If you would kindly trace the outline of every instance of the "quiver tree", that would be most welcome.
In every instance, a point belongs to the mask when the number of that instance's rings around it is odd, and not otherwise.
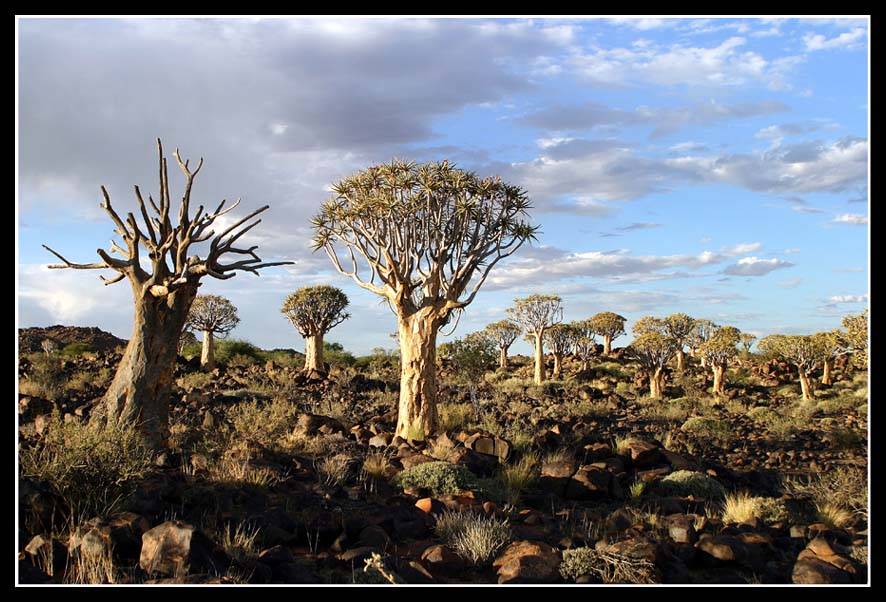
[[[324,285],[304,287],[290,294],[284,301],[281,311],[306,341],[304,371],[324,371],[323,352],[323,337],[327,332],[350,316],[345,310],[349,303],[348,298],[344,292],[335,287]]]
[[[843,318],[842,323],[843,327],[846,328],[846,337],[849,351],[853,354],[853,363],[857,369],[866,369],[868,364],[868,309],[864,309],[859,315],[849,315]]]
[[[611,355],[611,345],[612,341],[625,333],[624,327],[626,318],[612,312],[601,312],[591,317],[590,319],[596,334],[602,337],[604,348],[603,354],[607,355]]]
[[[713,375],[713,383],[712,394],[719,397],[725,393],[724,384],[724,374],[730,360],[738,354],[737,346],[740,340],[740,333],[737,328],[730,326],[725,326],[717,329],[709,339],[699,347],[699,352],[701,356],[711,367]]]
[[[542,384],[545,378],[544,355],[543,343],[546,330],[562,321],[563,310],[561,305],[562,300],[559,296],[534,294],[524,298],[515,299],[515,306],[507,310],[513,320],[523,328],[527,335],[533,339],[535,352],[534,381],[536,385]]]
[[[168,405],[178,341],[202,278],[208,276],[224,280],[243,270],[258,274],[258,269],[292,262],[263,263],[256,253],[257,246],[235,247],[235,243],[262,220],[249,221],[269,207],[263,206],[216,232],[213,228],[217,219],[237,206],[240,200],[226,208],[224,199],[214,211],[206,212],[201,204],[192,214],[190,199],[193,183],[203,164],[203,160],[192,170],[188,161],[182,162],[176,149],[174,155],[186,181],[177,214],[173,212],[166,161],[158,139],[160,193],[157,202],[149,195],[147,205],[136,185],[137,214],[131,212],[122,217],[112,205],[108,192],[101,186],[104,202],[100,205],[116,225],[115,233],[122,239],[123,247],[112,240],[110,250],[97,249],[101,261],[84,264],[73,263],[48,247],[43,246],[64,263],[49,268],[94,269],[112,269],[117,274],[108,279],[101,277],[106,286],[128,278],[132,290],[135,310],[133,332],[111,385],[104,397],[104,407],[95,413],[96,417],[102,416],[110,423],[131,423],[137,425],[149,445],[155,449],[165,447],[168,435]],[[210,246],[200,255],[191,252],[194,245],[208,241]],[[224,264],[222,257],[235,254],[240,259]]]
[[[646,316],[638,319],[632,328],[632,333],[636,338],[645,334],[649,334],[654,333],[668,336],[665,320],[650,316]]]
[[[686,341],[690,348],[691,353],[694,357],[697,351],[703,343],[709,340],[718,326],[711,321],[706,319],[696,319],[694,326],[687,338]],[[702,357],[701,362],[702,368],[706,367],[706,359]]]
[[[393,161],[389,164],[367,168],[331,187],[335,196],[326,202],[313,220],[314,249],[324,249],[339,272],[352,278],[358,285],[383,297],[397,316],[401,359],[400,396],[397,435],[419,439],[437,429],[435,354],[437,331],[472,302],[494,266],[533,237],[536,229],[525,221],[530,205],[525,191],[495,178],[480,178],[473,173],[454,168],[446,161],[418,166],[414,162]]]
[[[198,343],[198,341],[194,333],[190,330],[184,329],[180,335],[177,346],[177,353],[181,354],[186,346]]]
[[[821,352],[822,376],[820,381],[822,385],[831,386],[833,383],[833,376],[834,360],[839,356],[847,353],[848,342],[845,333],[836,329],[832,331],[817,333],[813,335]]]
[[[676,345],[674,341],[665,335],[655,332],[647,332],[634,339],[629,348],[630,355],[638,362],[649,377],[651,398],[661,398],[664,387],[664,369],[676,352]]]
[[[574,342],[574,333],[568,325],[564,324],[557,324],[546,330],[544,334],[544,340],[547,345],[554,359],[552,378],[559,379],[562,373],[562,361],[564,356],[570,354],[572,350]]]
[[[819,339],[812,335],[797,335],[793,336],[779,335],[770,335],[761,340],[757,347],[766,355],[789,363],[797,367],[803,399],[808,400],[814,397],[813,383],[810,379],[811,373],[816,370],[821,363],[823,355]]]
[[[676,345],[676,355],[677,371],[682,373],[684,369],[684,359],[685,357],[683,349],[695,326],[695,319],[683,313],[676,313],[670,315],[664,319],[665,330],[665,334],[673,339]]]
[[[505,319],[488,325],[485,327],[484,331],[490,339],[494,341],[499,350],[499,366],[502,370],[508,367],[508,349],[514,342],[521,332],[521,327],[510,320]]]
[[[214,346],[214,338],[216,334],[222,339],[239,324],[240,320],[238,316],[236,307],[226,298],[214,295],[197,295],[191,307],[186,324],[186,328],[202,331],[203,336],[201,358],[201,366],[207,370],[211,370],[215,367]]]
[[[581,371],[586,372],[589,370],[591,357],[596,353],[596,335],[590,320],[583,320],[581,321],[571,322],[570,326],[573,332],[574,342],[574,353],[581,362]]]
[[[755,335],[748,333],[740,333],[739,338],[739,342],[745,353],[750,353],[751,348],[753,344],[757,339]]]

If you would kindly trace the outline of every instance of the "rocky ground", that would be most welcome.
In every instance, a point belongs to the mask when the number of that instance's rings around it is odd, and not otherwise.
[[[596,359],[589,373],[578,374],[578,363],[566,361],[563,380],[532,386],[528,358],[515,358],[511,370],[491,372],[477,392],[477,404],[445,365],[440,370],[440,414],[445,432],[422,442],[395,438],[397,371],[385,358],[305,376],[298,371],[298,358],[267,360],[237,356],[207,375],[193,360],[180,359],[172,408],[170,452],[144,462],[120,439],[101,463],[103,442],[83,436],[91,409],[120,358],[113,351],[95,351],[57,359],[43,352],[24,354],[20,362],[19,578],[21,582],[286,583],[864,583],[867,579],[867,376],[838,364],[836,385],[819,389],[817,399],[803,402],[789,368],[747,356],[727,373],[728,398],[716,401],[708,395],[709,375],[690,358],[686,375],[671,374],[665,400],[649,400],[635,366],[619,357]],[[91,498],[70,479],[77,452],[91,458],[77,478],[90,483]],[[108,479],[109,469],[125,476]]]

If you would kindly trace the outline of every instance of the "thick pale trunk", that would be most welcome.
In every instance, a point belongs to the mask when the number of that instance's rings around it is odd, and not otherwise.
[[[500,347],[500,368],[505,369],[508,367],[508,347]]]
[[[137,291],[133,331],[114,378],[104,397],[104,411],[96,412],[96,417],[104,417],[108,424],[134,424],[142,433],[147,444],[156,450],[166,447],[168,440],[168,407],[177,351],[177,343],[196,293],[196,287],[187,287],[158,299],[148,294],[144,297]]]
[[[424,439],[427,435],[436,431],[438,423],[436,404],[436,337],[439,324],[432,313],[420,311],[406,317],[401,317],[398,321],[398,332],[400,345],[401,367],[399,410],[396,434],[406,439]]]
[[[712,365],[713,379],[713,383],[712,394],[718,396],[723,395],[725,391],[724,388],[723,375],[724,377],[725,366],[721,365]]]
[[[544,354],[543,349],[543,332],[541,332],[536,334],[535,349],[534,383],[539,386],[544,382],[545,378]]]
[[[708,363],[705,357],[702,357],[700,361],[701,367],[704,368],[708,367]]]
[[[203,332],[203,339],[201,357],[201,367],[208,371],[214,369],[215,365],[214,348],[214,336],[212,331],[208,330]]]
[[[604,355],[610,355],[611,351],[611,338],[608,334],[603,336],[604,352],[603,350]]]
[[[676,355],[677,371],[681,373],[684,371],[684,361],[685,355],[681,347],[677,351]]]
[[[581,369],[583,373],[589,371],[589,360],[587,359],[582,359],[582,365]]]
[[[561,377],[562,365],[562,354],[552,354],[554,359],[553,374],[553,379],[558,379]]]
[[[824,385],[829,386],[833,384],[833,378],[832,374],[833,366],[833,358],[829,358],[824,361],[823,374],[820,382]]]
[[[664,374],[661,368],[657,368],[650,377],[650,398],[660,398],[662,395]]]
[[[696,355],[696,348],[692,347],[690,347],[690,356],[694,358]]]
[[[802,397],[805,400],[809,400],[814,398],[814,391],[812,388],[812,384],[807,374],[806,374],[801,370],[799,374],[800,382],[801,383]]]
[[[323,338],[322,334],[311,336],[306,336],[305,359],[304,369],[306,372],[313,371],[325,372],[323,358]]]

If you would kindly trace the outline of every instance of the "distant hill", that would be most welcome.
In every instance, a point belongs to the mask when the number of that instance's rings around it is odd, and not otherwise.
[[[43,340],[50,339],[56,342],[60,349],[72,343],[86,343],[95,351],[111,350],[121,345],[125,346],[127,341],[117,337],[96,327],[81,327],[57,325],[48,327],[32,327],[19,330],[19,354],[41,351],[41,344]]]

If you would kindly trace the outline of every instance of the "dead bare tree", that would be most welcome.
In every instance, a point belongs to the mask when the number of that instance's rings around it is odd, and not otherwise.
[[[255,210],[216,233],[212,228],[218,219],[236,207],[240,200],[226,208],[224,199],[213,212],[206,212],[201,204],[192,215],[190,204],[193,182],[203,166],[203,160],[192,170],[188,161],[182,161],[177,150],[173,153],[186,181],[177,216],[172,211],[167,165],[161,143],[158,138],[160,194],[157,202],[150,195],[146,205],[139,187],[134,187],[141,223],[132,211],[124,218],[115,210],[105,187],[100,187],[105,201],[101,205],[116,226],[115,233],[122,238],[124,247],[112,240],[110,250],[96,249],[101,261],[93,263],[73,263],[49,247],[43,246],[63,262],[49,268],[94,269],[112,269],[118,273],[110,279],[101,277],[107,286],[128,278],[133,293],[135,310],[133,332],[111,385],[104,397],[104,409],[98,413],[110,423],[131,423],[137,425],[147,442],[155,449],[165,447],[168,435],[167,423],[169,395],[178,341],[202,278],[208,276],[224,280],[231,278],[239,271],[248,271],[257,275],[260,269],[292,262],[263,262],[256,253],[257,245],[245,248],[233,246],[238,240],[260,223],[262,219],[250,220],[267,209],[267,205]],[[189,253],[194,245],[208,241],[209,245],[205,258]],[[220,260],[227,254],[245,257],[225,264]]]
[[[352,278],[358,285],[384,298],[397,316],[401,359],[400,397],[397,435],[420,439],[437,428],[435,355],[437,331],[471,303],[493,267],[534,236],[536,229],[523,220],[530,205],[524,190],[495,178],[481,178],[445,162],[424,164],[395,160],[388,164],[370,167],[332,186],[335,197],[325,202],[313,221],[315,249],[324,249],[339,272]]]

